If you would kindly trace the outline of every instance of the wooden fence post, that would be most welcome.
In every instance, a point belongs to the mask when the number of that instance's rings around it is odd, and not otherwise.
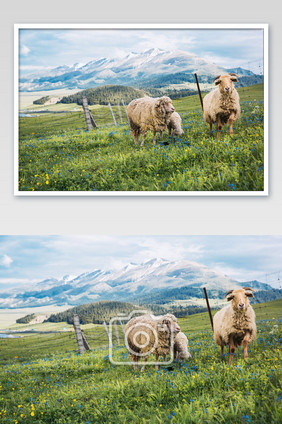
[[[116,336],[117,341],[118,345],[120,345],[120,341],[119,337],[118,330],[116,322],[114,324]]]
[[[82,332],[82,337],[84,346],[86,350],[91,350],[91,349],[83,333]]]
[[[213,318],[212,316],[210,307],[208,298],[205,286],[203,289],[207,305],[209,316],[211,324],[212,329],[213,331]]]
[[[77,314],[76,313],[73,317],[73,323],[76,335],[76,337],[78,345],[79,353],[82,354],[85,352],[85,345],[84,345],[82,332],[80,326],[79,318]]]
[[[92,130],[93,128],[90,115],[90,111],[89,111],[87,98],[84,95],[82,99],[82,104],[84,112],[87,128],[88,131]]]
[[[203,111],[203,101],[200,88],[197,75],[195,72],[194,74],[197,86],[199,96],[202,109]]]
[[[93,117],[91,112],[90,111],[89,109],[90,119],[91,123],[94,128],[97,128],[98,126]]]
[[[119,102],[117,106],[118,106],[118,109],[120,120],[121,125],[123,123],[121,111],[120,105]]]
[[[122,103],[124,108],[128,123],[129,123],[129,120],[127,112],[126,107],[123,100],[122,99]]]
[[[111,104],[109,103],[108,105],[110,109],[115,126],[116,124],[117,126],[117,124],[113,111]]]

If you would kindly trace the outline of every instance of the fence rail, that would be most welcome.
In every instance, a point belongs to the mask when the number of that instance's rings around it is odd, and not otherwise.
[[[87,111],[83,110],[73,111],[75,110],[54,111],[50,110],[46,111],[36,111],[28,110],[20,111],[19,116],[19,138],[23,140],[32,136],[41,137],[58,134],[71,130],[86,130],[90,131],[92,128],[110,125],[128,125],[128,118],[126,110],[126,106],[123,101],[121,103],[114,105],[99,105],[87,106]],[[20,116],[24,114],[32,115],[30,117]]]

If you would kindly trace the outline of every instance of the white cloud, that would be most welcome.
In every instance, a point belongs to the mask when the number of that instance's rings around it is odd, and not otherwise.
[[[0,257],[0,266],[7,267],[8,267],[12,264],[13,260],[12,258],[5,254]]]
[[[31,51],[30,48],[25,45],[22,45],[20,49],[21,54],[25,56],[27,56],[30,52]]]

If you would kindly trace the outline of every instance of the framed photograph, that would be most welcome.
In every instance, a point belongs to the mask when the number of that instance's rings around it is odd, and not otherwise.
[[[60,423],[82,424],[111,423],[119,424],[130,423],[155,424],[160,423],[280,423],[280,409],[281,316],[282,304],[281,271],[282,236],[277,234],[256,236],[186,235],[156,236],[70,235],[0,235],[0,340],[1,422],[41,424]]]
[[[268,196],[268,24],[262,24],[53,24],[16,24],[14,30],[14,85],[14,131],[15,137],[14,194],[20,196],[56,195],[95,196],[141,196]]]

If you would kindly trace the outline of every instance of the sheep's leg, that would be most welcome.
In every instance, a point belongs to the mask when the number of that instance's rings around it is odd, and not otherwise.
[[[153,140],[153,145],[156,145],[156,133],[154,130],[154,134],[153,132],[154,135]]]
[[[138,365],[139,357],[135,357],[133,361],[134,370],[138,370]]]
[[[235,347],[234,342],[232,337],[230,337],[229,344],[229,364],[231,364],[233,356],[235,352]]]
[[[221,356],[225,355],[224,354],[224,345],[221,345]]]
[[[244,348],[244,359],[248,358],[248,349],[247,351],[248,344],[250,341],[250,336],[251,336],[249,332],[246,332],[246,334],[244,338],[242,343]]]
[[[156,354],[156,361],[155,368],[157,371],[159,367],[158,364],[159,354]]]
[[[217,122],[217,140],[218,140],[220,136],[220,132],[222,128],[222,126],[221,122]]]
[[[139,138],[139,134],[135,134],[134,137],[134,141],[135,145],[138,145]]]
[[[142,133],[142,139],[141,146],[143,146],[145,141],[146,133]]]
[[[213,129],[213,125],[214,124],[210,123],[210,135],[212,133]]]
[[[140,129],[136,129],[132,131],[132,134],[134,138],[134,142],[136,146],[137,145],[139,141],[140,131]]]
[[[236,115],[233,113],[232,113],[229,118],[228,122],[229,126],[229,129],[230,135],[233,134],[234,130],[233,132],[233,123],[236,118]]]
[[[141,369],[141,372],[143,372],[145,368],[145,365],[147,361],[148,357],[144,357],[143,360],[144,361],[143,365]]]
[[[164,354],[163,357],[163,361],[166,362],[166,354]]]
[[[234,133],[233,128],[233,120],[231,119],[230,118],[228,122],[229,124],[230,129],[229,127],[230,136],[231,135]]]

